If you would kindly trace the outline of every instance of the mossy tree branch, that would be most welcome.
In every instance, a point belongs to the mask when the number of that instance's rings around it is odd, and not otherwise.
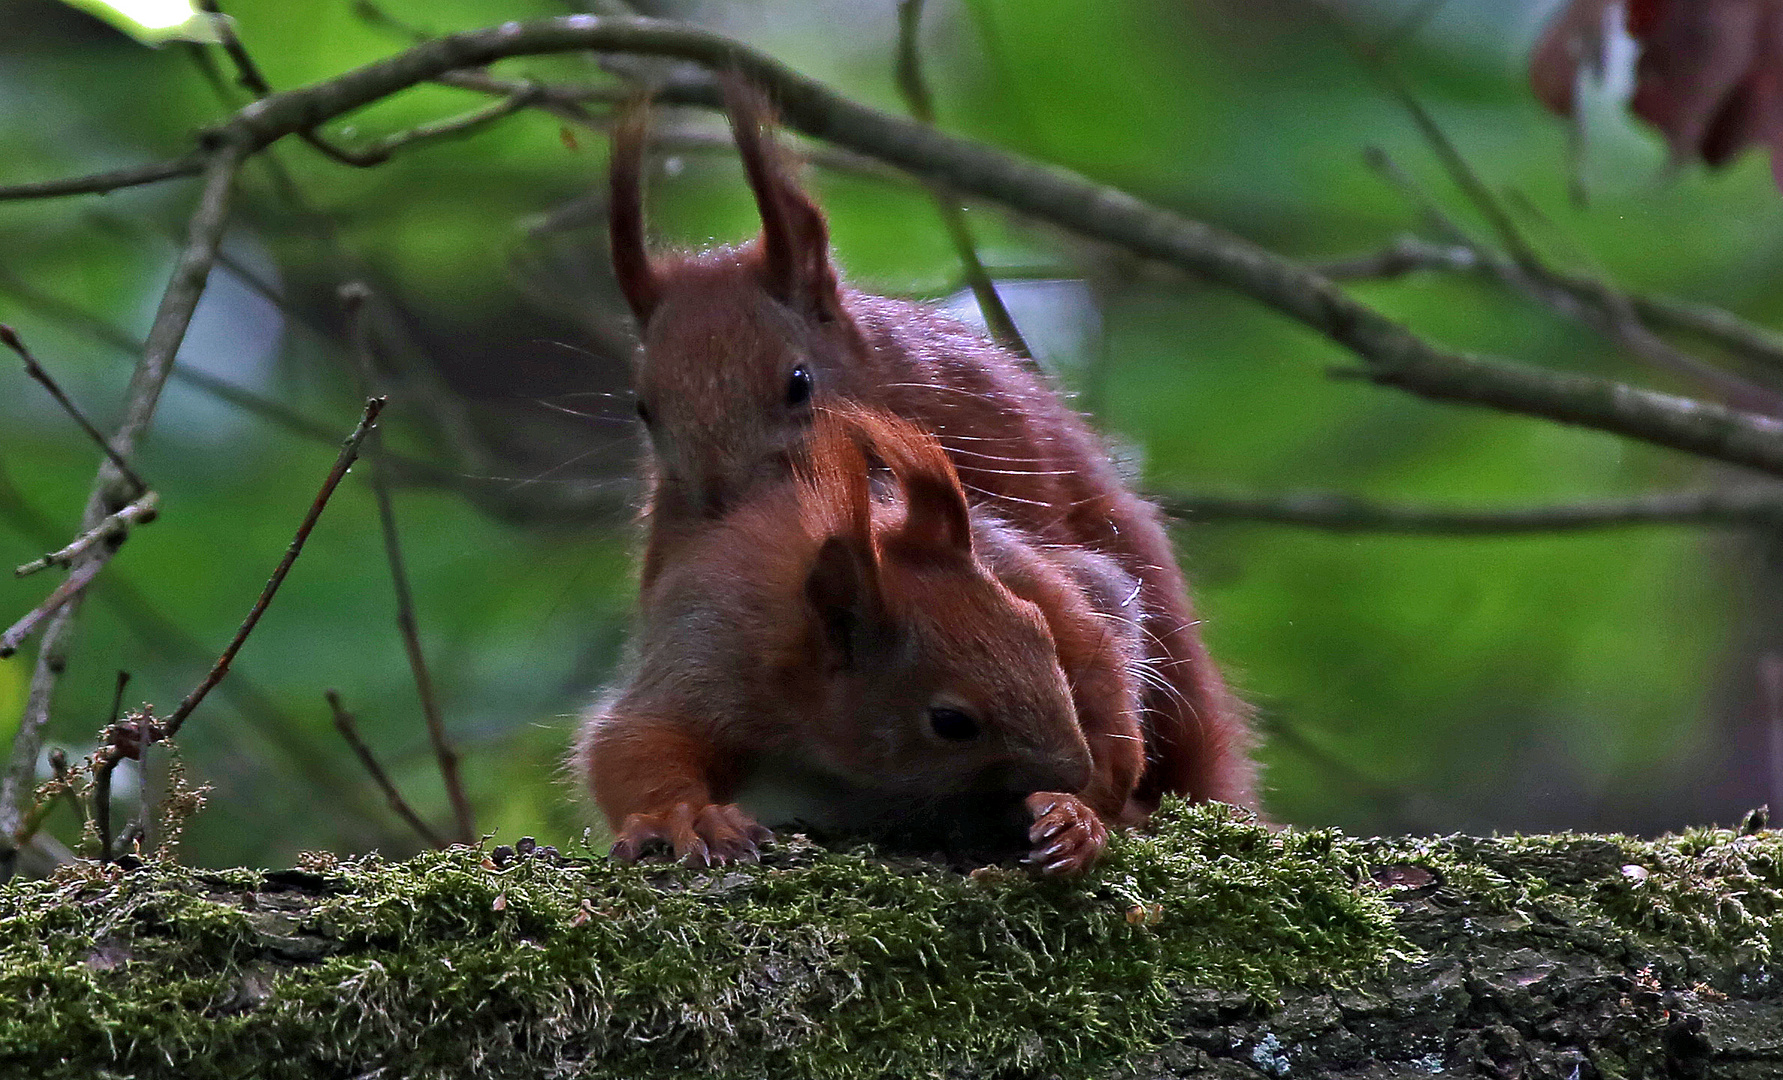
[[[1118,838],[1100,872],[1082,883],[1037,882],[1010,865],[964,873],[917,859],[780,842],[759,867],[706,871],[563,858],[526,842],[490,855],[464,846],[401,863],[318,861],[299,872],[195,871],[156,863],[127,871],[74,863],[53,878],[0,889],[0,1071],[60,1080],[111,1070],[143,1078],[576,1076],[850,1079],[881,1076],[1243,1078],[1310,1077],[1774,1077],[1783,1066],[1783,838],[1758,824],[1644,842],[1618,836],[1359,841],[1331,832],[1273,832],[1219,806],[1170,806],[1151,835]]]

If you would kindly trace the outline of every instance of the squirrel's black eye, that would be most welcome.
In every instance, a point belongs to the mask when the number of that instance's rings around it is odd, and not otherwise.
[[[790,376],[786,392],[786,401],[789,406],[798,406],[808,401],[812,393],[813,381],[807,369],[802,365],[794,368]]]
[[[959,710],[942,707],[931,707],[928,711],[928,717],[931,728],[940,738],[954,742],[966,742],[975,739],[979,733],[978,725],[970,716]]]
[[[648,427],[652,421],[651,413],[647,405],[642,400],[638,400],[635,406],[636,415],[643,424]]]

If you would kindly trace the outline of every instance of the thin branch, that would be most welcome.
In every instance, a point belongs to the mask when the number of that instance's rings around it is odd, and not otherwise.
[[[121,475],[134,486],[136,496],[149,491],[148,485],[110,445],[105,438],[72,401],[32,354],[11,326],[0,323],[0,341],[15,352],[24,362],[28,374],[45,388],[64,410],[102,451]]]
[[[407,803],[359,735],[354,716],[345,709],[337,691],[330,689],[324,693],[332,712],[335,726],[373,780],[384,794],[391,809],[401,818],[430,846],[436,849],[443,849],[448,845]]]
[[[203,172],[206,156],[202,151],[170,161],[62,179],[0,186],[0,201],[22,200],[60,197],[84,194],[102,194],[125,188],[155,183],[175,178],[194,176]]]
[[[80,564],[38,605],[0,635],[0,659],[7,659],[14,655],[21,644],[28,638],[41,622],[55,614],[85,589],[106,565],[103,561],[94,560]]]
[[[1333,281],[1377,280],[1388,281],[1421,271],[1478,272],[1484,269],[1477,253],[1472,247],[1461,244],[1435,244],[1415,236],[1401,236],[1382,249],[1315,264],[1316,271]]]
[[[123,419],[108,445],[127,462],[147,429],[181,341],[203,291],[223,235],[235,178],[247,149],[233,140],[223,139],[212,144],[204,169],[204,185],[189,225],[187,242],[179,255],[126,394]],[[57,682],[66,665],[79,604],[79,596],[59,608],[43,634],[24,711],[15,737],[5,777],[0,783],[0,855],[10,846],[10,838],[17,833],[21,807],[33,784],[36,763]],[[108,459],[99,468],[81,523],[83,533],[132,501],[127,480]],[[112,551],[103,545],[90,549],[70,574],[87,564],[108,562]]]
[[[117,673],[113,702],[105,729],[106,745],[94,756],[93,769],[94,789],[93,793],[95,826],[100,843],[100,858],[102,863],[110,863],[112,856],[111,811],[111,784],[112,774],[120,758],[108,752],[113,747],[112,738],[121,717],[123,696],[131,677],[127,671],[121,670]]]
[[[1783,335],[1712,305],[1665,295],[1621,293],[1641,322],[1658,329],[1691,334],[1746,360],[1783,372]],[[1431,243],[1415,236],[1404,236],[1378,251],[1367,252],[1315,265],[1318,272],[1335,281],[1366,280],[1390,280],[1419,271],[1459,272],[1500,279],[1501,271],[1488,263],[1472,245]],[[1581,296],[1593,296],[1603,283],[1548,267],[1546,276],[1555,284]],[[1006,271],[998,270],[998,277],[1010,276]]]
[[[534,84],[527,83],[510,95],[490,105],[453,117],[418,125],[412,129],[387,136],[371,144],[358,153],[367,163],[374,164],[387,160],[400,150],[420,143],[467,136],[492,123],[533,105],[541,98],[541,89]]]
[[[1577,276],[1564,278],[1551,270],[1530,250],[1521,259],[1508,257],[1474,240],[1425,193],[1409,175],[1380,150],[1371,148],[1367,156],[1372,166],[1421,210],[1423,217],[1451,241],[1471,251],[1479,272],[1564,317],[1570,318],[1627,347],[1634,355],[1655,367],[1692,380],[1721,394],[1732,406],[1772,417],[1783,416],[1783,394],[1716,366],[1672,346],[1643,326],[1628,298],[1606,284]]]
[[[929,185],[941,218],[990,333],[996,341],[1022,356],[1032,358],[1031,351],[999,294],[981,259],[962,210],[950,193],[940,187]],[[898,10],[900,31],[896,73],[899,89],[913,117],[923,125],[934,126],[933,100],[922,75],[919,37],[924,1],[920,0],[900,0]]]
[[[340,453],[283,557],[233,638],[203,681],[188,694],[165,722],[160,738],[173,738],[194,710],[227,673],[231,663],[265,611],[301,552],[304,544],[336,488],[358,455],[359,446],[374,425],[385,404],[385,398],[372,398],[367,401],[359,423],[343,444]]]
[[[1498,277],[1527,296],[1610,337],[1653,366],[1689,377],[1725,396],[1729,404],[1774,416],[1783,415],[1783,395],[1676,348],[1647,329],[1628,297],[1606,283],[1578,277],[1563,279],[1549,268],[1523,234],[1500,201],[1380,50],[1363,45],[1350,35],[1342,17],[1321,3],[1315,6],[1332,20],[1385,92],[1407,113],[1447,174],[1497,236],[1509,258],[1467,240]],[[1441,221],[1442,215],[1431,200],[1423,199],[1425,212]],[[1376,153],[1378,162],[1386,162],[1385,155]]]
[[[1153,498],[1168,516],[1187,521],[1237,521],[1260,522],[1337,532],[1466,537],[1568,532],[1631,526],[1670,525],[1776,528],[1783,525],[1783,491],[1685,492],[1549,506],[1495,509],[1455,509],[1387,504],[1344,495],[1313,493],[1274,497],[1244,497],[1192,494],[1160,494]]]
[[[1574,424],[1783,475],[1783,426],[1770,418],[1587,376],[1564,374],[1443,349],[1347,295],[1324,277],[1247,241],[1060,169],[1044,166],[858,105],[737,42],[706,30],[657,20],[569,16],[448,35],[321,83],[274,95],[244,108],[221,128],[249,153],[422,81],[514,56],[590,50],[679,57],[712,68],[737,70],[772,94],[784,121],[806,134],[876,158],[963,193],[1000,202],[1012,209],[1172,265],[1239,291],[1309,326],[1362,358],[1368,379],[1431,399],[1472,404]]]
[[[1642,320],[1657,327],[1691,333],[1724,348],[1733,354],[1776,370],[1783,370],[1783,336],[1768,328],[1754,324],[1715,306],[1673,297],[1632,294],[1627,297]]]
[[[396,602],[397,623],[422,708],[432,749],[453,811],[458,841],[469,844],[477,840],[475,820],[459,775],[458,756],[448,736],[431,674],[421,645],[413,601],[393,505],[383,467],[380,441],[374,432],[368,444],[369,471]],[[361,283],[345,285],[339,293],[347,314],[361,392],[368,395],[373,392],[375,375],[370,330],[365,316],[370,291]]]
[[[122,539],[133,525],[144,524],[154,521],[157,515],[158,495],[150,490],[135,501],[103,519],[97,526],[78,537],[65,547],[15,568],[15,577],[25,577],[53,566],[69,567],[76,558],[97,543]]]

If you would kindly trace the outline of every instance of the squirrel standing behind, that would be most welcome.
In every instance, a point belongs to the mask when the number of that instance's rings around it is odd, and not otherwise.
[[[1113,558],[1136,583],[1123,605],[1140,609],[1144,643],[1144,771],[1133,796],[1140,820],[1166,792],[1257,807],[1247,709],[1228,689],[1206,652],[1172,547],[1156,508],[1127,489],[1099,439],[1029,364],[966,326],[921,305],[862,293],[842,285],[829,255],[826,218],[798,185],[768,125],[768,107],[756,91],[734,76],[726,82],[727,111],[764,226],[759,238],[740,247],[653,256],[645,247],[643,206],[644,110],[634,109],[615,131],[611,163],[610,241],[617,280],[639,325],[642,345],[634,370],[638,414],[648,431],[652,452],[644,578],[646,588],[688,543],[759,484],[783,475],[814,414],[842,402],[858,402],[908,419],[939,437],[976,506],[986,508],[1045,544]]]
[[[683,542],[642,589],[640,626],[626,680],[585,716],[574,761],[617,837],[615,856],[634,860],[648,843],[669,843],[678,857],[702,864],[753,858],[771,820],[878,833],[984,825],[963,842],[996,843],[996,824],[1025,827],[1034,868],[1053,875],[1080,872],[1101,853],[1108,823],[1132,824],[1129,797],[1142,765],[1135,666],[1142,652],[1136,624],[1099,617],[1083,581],[1114,590],[1127,587],[1118,569],[1090,552],[1070,552],[1062,563],[983,511],[973,512],[937,439],[892,416],[846,407],[820,411],[793,456],[791,477],[758,485],[748,499]],[[876,498],[870,465],[890,475]]]

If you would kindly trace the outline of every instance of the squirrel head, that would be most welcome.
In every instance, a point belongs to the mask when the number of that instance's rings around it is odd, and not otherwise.
[[[1092,763],[1051,634],[1039,608],[1009,592],[973,553],[973,523],[962,489],[939,441],[912,425],[882,413],[846,408],[820,412],[797,469],[808,500],[828,506],[827,529],[806,574],[804,592],[811,642],[823,670],[815,748],[828,766],[867,786],[932,795],[971,791],[1079,791],[1088,783]],[[889,475],[886,496],[876,500],[868,476],[875,465]]]
[[[634,370],[638,414],[647,429],[656,466],[657,502],[694,517],[717,518],[760,477],[784,473],[815,412],[867,346],[843,307],[839,277],[829,255],[827,223],[820,209],[798,185],[793,167],[773,136],[768,102],[759,92],[734,74],[723,80],[726,108],[763,225],[760,237],[738,248],[720,248],[694,255],[651,255],[645,242],[642,175],[647,116],[642,103],[630,109],[615,130],[611,162],[610,239],[616,278],[638,324],[642,346]]]

